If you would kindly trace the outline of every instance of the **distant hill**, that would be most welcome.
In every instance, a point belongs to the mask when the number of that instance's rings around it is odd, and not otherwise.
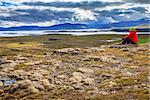
[[[135,28],[150,28],[150,25],[138,25],[140,26],[135,26]]]
[[[145,25],[150,25],[150,18],[145,18],[135,21],[126,21],[114,23],[106,24],[98,24],[100,23],[91,24],[89,27],[101,29],[107,28],[105,29],[109,28],[107,29],[111,28],[115,28],[113,27],[117,28],[128,27],[138,26]]]
[[[0,27],[0,31],[16,31],[21,30],[19,31],[24,30],[64,30],[79,29],[85,29],[88,27],[84,24],[78,24],[64,23],[66,24],[62,24],[45,27],[37,26],[26,26],[14,27],[4,28]]]
[[[26,26],[14,27],[4,28],[0,27],[0,31],[18,31],[25,30],[23,31],[27,30],[25,31],[30,30],[30,31],[33,30],[71,30],[86,29],[119,29],[133,27],[142,28],[147,29],[143,31],[147,31],[148,30],[149,32],[149,27],[148,27],[150,24],[150,19],[148,18],[143,18],[145,19],[141,19],[137,21],[127,21],[115,23],[105,24],[100,24],[100,22],[94,23],[85,24],[81,24],[75,23],[76,24],[68,23],[61,24],[50,26],[45,27],[39,26]]]

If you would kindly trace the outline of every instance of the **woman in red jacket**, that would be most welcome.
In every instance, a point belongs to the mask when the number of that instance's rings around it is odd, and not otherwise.
[[[136,29],[132,28],[130,30],[129,28],[129,33],[130,31],[129,35],[126,36],[122,38],[123,40],[122,44],[137,44],[138,42],[138,35],[136,33]]]

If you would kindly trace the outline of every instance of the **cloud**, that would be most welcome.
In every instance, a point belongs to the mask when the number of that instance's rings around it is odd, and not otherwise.
[[[38,6],[53,7],[57,7],[61,8],[59,7],[68,8],[68,7],[75,8],[79,8],[77,7],[84,9],[91,9],[89,10],[99,7],[104,7],[108,5],[110,6],[113,5],[119,5],[123,3],[119,2],[103,2],[97,1],[89,2],[86,1],[82,2],[51,2],[47,3],[43,2],[26,2],[22,3],[25,5],[32,6]]]
[[[71,12],[63,11],[59,12],[55,11],[52,11],[48,9],[43,10],[33,9],[18,9],[14,11],[19,13],[17,14],[14,15],[14,14],[10,16],[0,16],[1,21],[2,20],[9,21],[15,21],[29,23],[35,23],[48,21],[57,20],[61,21],[65,21],[66,18],[71,18],[71,17],[73,13]],[[25,14],[20,14],[20,13],[24,13]]]
[[[73,18],[71,18],[75,21],[96,21],[97,20],[95,15],[97,14],[95,13],[94,13],[90,10],[76,9],[75,13],[73,14]]]
[[[149,0],[124,0],[127,2],[140,3],[149,4],[150,2]]]
[[[20,2],[81,2],[86,1],[91,2],[95,1],[106,2],[122,2],[122,0],[0,0],[1,1],[7,1],[18,2],[22,3]]]
[[[144,9],[149,7],[149,4],[140,4],[126,3],[122,3],[124,4],[116,5],[112,5],[110,6],[108,5],[104,7],[98,7],[94,9],[97,10],[102,11],[105,10],[109,10],[110,11],[114,9],[125,9],[138,8],[143,8]]]
[[[27,23],[15,21],[1,21],[0,19],[0,24],[5,27],[10,27],[14,26],[12,27],[25,26],[50,26],[54,25],[59,24],[59,21],[54,20],[50,21],[41,22],[35,23]]]
[[[11,0],[11,4],[17,4],[17,6],[12,6],[8,7],[4,6],[0,6],[0,24],[2,26],[32,25],[39,25],[43,26],[44,25],[48,26],[50,25],[69,22],[74,23],[92,23],[90,22],[97,23],[101,23],[101,24],[118,22],[123,21],[129,21],[141,19],[147,17],[149,17],[150,11],[149,4],[137,3],[129,2],[121,0],[85,0],[78,0],[75,2],[72,0]],[[0,5],[4,5],[1,2],[5,0],[0,0],[0,4]]]

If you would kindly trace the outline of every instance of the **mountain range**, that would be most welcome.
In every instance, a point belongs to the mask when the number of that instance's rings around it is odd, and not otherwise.
[[[141,19],[136,21],[127,21],[115,23],[105,24],[95,23],[87,24],[71,23],[67,23],[55,25],[49,26],[43,27],[45,26],[25,26],[13,27],[3,28],[5,27],[0,27],[0,31],[23,31],[27,30],[25,31],[30,30],[30,31],[33,30],[75,30],[90,29],[112,29],[117,28],[115,29],[125,28],[138,26],[145,25],[150,25],[150,19],[148,18],[143,18],[145,19]]]

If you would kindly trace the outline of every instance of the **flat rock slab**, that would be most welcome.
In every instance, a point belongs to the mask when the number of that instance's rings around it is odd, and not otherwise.
[[[130,45],[110,45],[109,48],[127,48],[136,47],[136,45],[128,44]]]

